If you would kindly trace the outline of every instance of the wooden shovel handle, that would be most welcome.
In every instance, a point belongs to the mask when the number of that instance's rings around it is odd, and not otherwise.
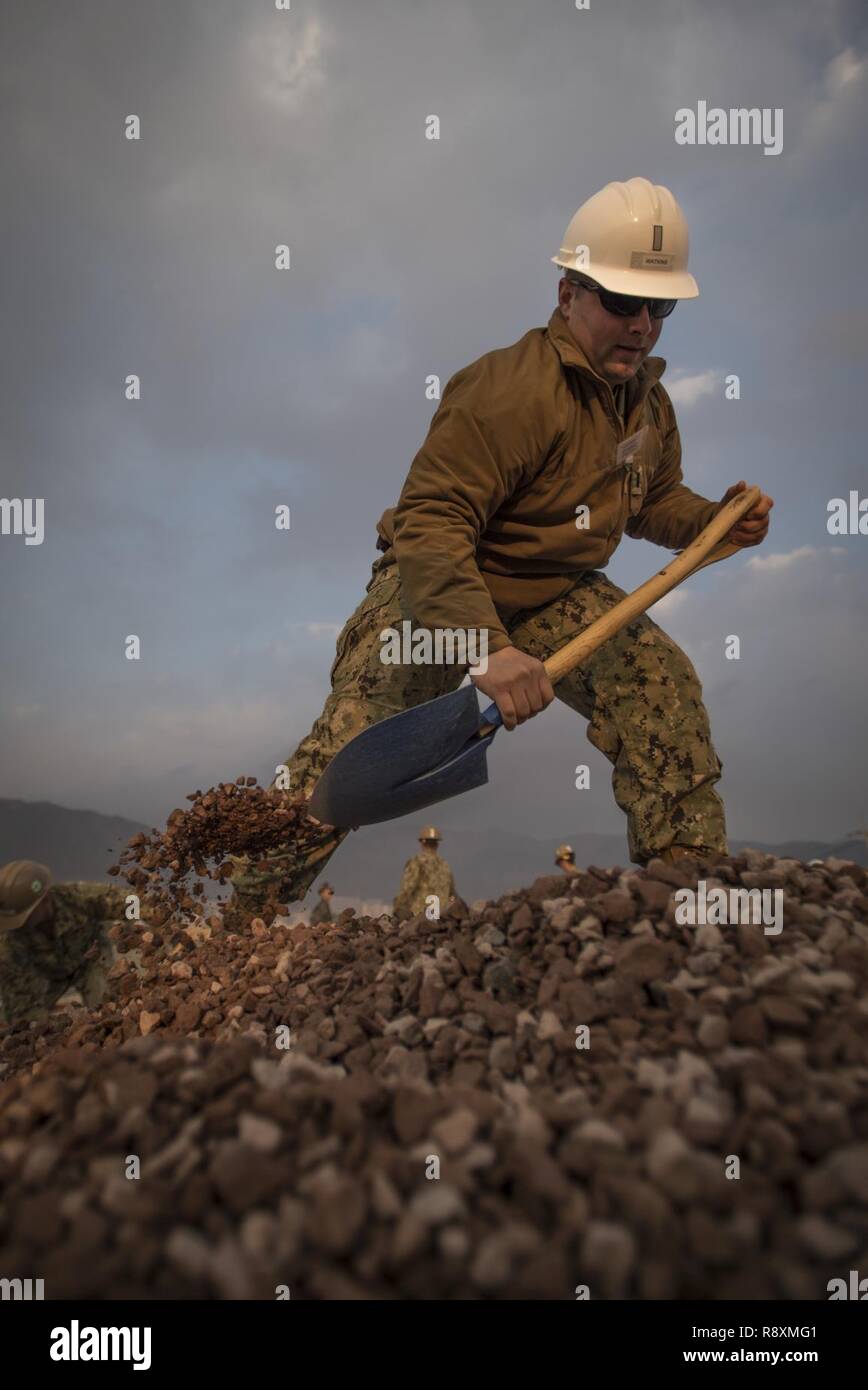
[[[732,498],[713,518],[696,539],[680,552],[660,571],[594,622],[578,636],[544,662],[545,669],[553,684],[577,667],[606,641],[690,575],[704,567],[728,556],[743,548],[722,539],[741,517],[759,502],[762,495],[760,487],[754,486]]]

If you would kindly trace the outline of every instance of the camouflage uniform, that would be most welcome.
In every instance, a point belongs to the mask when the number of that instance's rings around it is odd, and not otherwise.
[[[52,920],[23,925],[18,931],[0,931],[0,1022],[37,1018],[45,1014],[69,988],[78,989],[88,1007],[95,1007],[104,996],[108,970],[117,955],[106,931],[113,922],[124,919],[125,895],[117,889],[98,883],[75,882],[53,885],[48,892],[55,911]]]
[[[723,769],[712,743],[700,683],[691,661],[654,621],[643,614],[620,631],[555,686],[555,695],[588,721],[587,738],[613,765],[613,789],[616,802],[626,814],[630,859],[641,864],[676,842],[706,853],[727,852],[724,806],[714,787]],[[332,690],[317,721],[288,760],[293,792],[308,796],[328,763],[351,738],[377,721],[457,688],[467,669],[456,665],[388,665],[380,661],[380,631],[412,618],[402,600],[399,567],[385,556],[375,561],[366,596],[339,634],[331,676]],[[542,608],[519,612],[504,621],[514,646],[543,661],[626,596],[601,571],[583,573],[568,592]],[[300,899],[349,831],[323,828],[304,857],[291,845],[262,857],[257,867],[238,859],[233,881],[239,908],[255,913],[269,892],[280,900]]]
[[[456,892],[454,879],[449,865],[439,854],[424,850],[405,863],[400,886],[393,905],[393,914],[399,921],[425,911],[429,895],[436,895],[439,901],[439,908],[442,913]]]
[[[312,910],[309,917],[310,924],[316,924],[331,923],[334,919],[331,911],[329,902],[324,899],[321,899]]]

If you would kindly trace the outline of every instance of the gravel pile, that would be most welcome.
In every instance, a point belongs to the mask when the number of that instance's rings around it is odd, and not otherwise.
[[[802,864],[750,851],[701,870],[706,885],[783,891],[783,931],[772,936],[760,925],[681,925],[676,919],[676,889],[697,884],[698,869],[654,861],[644,871],[590,870],[574,879],[548,878],[473,911],[457,902],[441,921],[358,918],[347,912],[332,926],[224,931],[217,925],[118,926],[112,997],[95,1013],[77,1009],[0,1031],[0,1276],[44,1277],[47,1297],[273,1298],[280,1287],[298,1298],[574,1298],[580,1285],[594,1298],[825,1299],[827,1281],[868,1266],[868,875],[849,861]]]

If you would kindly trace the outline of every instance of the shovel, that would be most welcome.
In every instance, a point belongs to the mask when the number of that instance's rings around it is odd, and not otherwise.
[[[314,817],[328,826],[356,828],[397,818],[486,784],[488,780],[486,754],[502,719],[494,702],[480,714],[475,687],[471,684],[377,722],[354,738],[337,753],[315,785],[308,808]],[[761,499],[761,490],[754,486],[729,501],[691,544],[675,556],[667,565],[543,663],[552,685],[579,665],[602,644],[694,572],[736,552],[742,547],[721,541],[735,523]]]

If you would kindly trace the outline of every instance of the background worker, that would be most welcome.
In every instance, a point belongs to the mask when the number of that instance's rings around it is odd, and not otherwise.
[[[312,910],[310,916],[310,925],[331,923],[333,919],[330,904],[335,892],[329,883],[325,882],[319,886],[319,901]]]
[[[13,861],[0,870],[0,1022],[43,1017],[68,990],[78,991],[84,1004],[91,1008],[100,1002],[106,990],[108,968],[118,956],[108,935],[109,926],[125,919],[125,894],[110,885],[84,882],[54,883],[50,869],[36,861]]]
[[[558,847],[555,854],[555,864],[562,872],[569,876],[577,875],[578,871],[575,861],[575,853],[571,846],[565,844]]]
[[[439,913],[443,911],[456,894],[454,879],[450,866],[439,854],[439,848],[442,838],[439,831],[433,826],[423,828],[419,838],[420,852],[405,864],[400,886],[393,905],[393,915],[400,921],[425,911],[430,895],[436,895]]]

